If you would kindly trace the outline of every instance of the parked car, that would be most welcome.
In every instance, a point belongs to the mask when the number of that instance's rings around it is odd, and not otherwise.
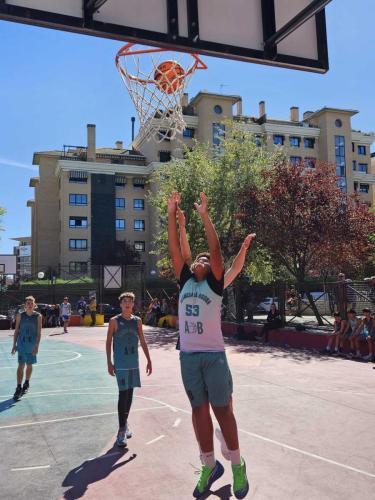
[[[104,322],[107,322],[114,316],[121,313],[121,308],[118,306],[113,306],[110,304],[104,304],[102,303],[97,305],[97,312],[102,312],[103,315],[104,313]]]
[[[274,303],[276,306],[277,309],[278,307],[278,297],[265,297],[259,304],[258,302],[257,309],[258,311],[262,311],[269,312],[272,304]]]

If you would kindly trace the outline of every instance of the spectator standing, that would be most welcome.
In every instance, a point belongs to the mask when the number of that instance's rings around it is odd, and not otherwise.
[[[94,296],[90,298],[89,307],[91,318],[91,325],[89,326],[95,326],[96,324],[96,316],[97,304],[96,297]]]
[[[64,297],[63,302],[60,306],[60,317],[62,318],[63,322],[63,329],[64,327],[63,333],[68,333],[67,327],[68,327],[71,314],[72,310],[71,305],[68,300],[68,297]]]

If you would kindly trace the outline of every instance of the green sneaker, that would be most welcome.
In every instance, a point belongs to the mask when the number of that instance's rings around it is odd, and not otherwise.
[[[245,462],[243,458],[241,458],[241,464],[237,465],[232,465],[233,477],[234,481],[233,482],[233,493],[237,499],[243,499],[247,494],[249,490],[249,484],[246,473],[246,466]]]
[[[209,491],[212,483],[218,479],[222,476],[224,472],[224,468],[220,462],[216,461],[216,465],[212,468],[202,464],[199,480],[193,494],[194,498],[199,498]]]

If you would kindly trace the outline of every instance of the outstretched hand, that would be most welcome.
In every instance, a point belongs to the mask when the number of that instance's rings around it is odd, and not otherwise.
[[[177,195],[179,195],[180,194],[175,191],[173,191],[168,198],[167,203],[168,213],[175,214],[177,210]]]
[[[194,204],[195,207],[198,212],[201,216],[207,214],[208,212],[208,202],[207,197],[204,192],[201,192],[200,194],[201,204],[195,203]]]
[[[256,233],[252,233],[248,235],[247,235],[243,243],[243,247],[244,246],[246,250],[250,247],[252,240],[255,239],[256,235]]]

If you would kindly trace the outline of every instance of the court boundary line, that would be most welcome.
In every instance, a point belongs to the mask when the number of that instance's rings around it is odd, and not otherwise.
[[[55,350],[52,349],[48,350],[44,350],[37,354],[39,355],[43,352],[67,352],[72,353],[77,355],[73,358],[70,358],[66,360],[59,361],[48,363],[36,363],[36,367],[48,366],[60,364],[77,360],[82,357],[82,353],[80,353],[76,351],[70,350],[57,349]],[[0,367],[0,370],[7,369],[15,369],[14,365],[8,365],[10,366]],[[15,353],[14,357],[15,361],[17,359]],[[9,361],[14,360],[11,358],[7,360]]]

